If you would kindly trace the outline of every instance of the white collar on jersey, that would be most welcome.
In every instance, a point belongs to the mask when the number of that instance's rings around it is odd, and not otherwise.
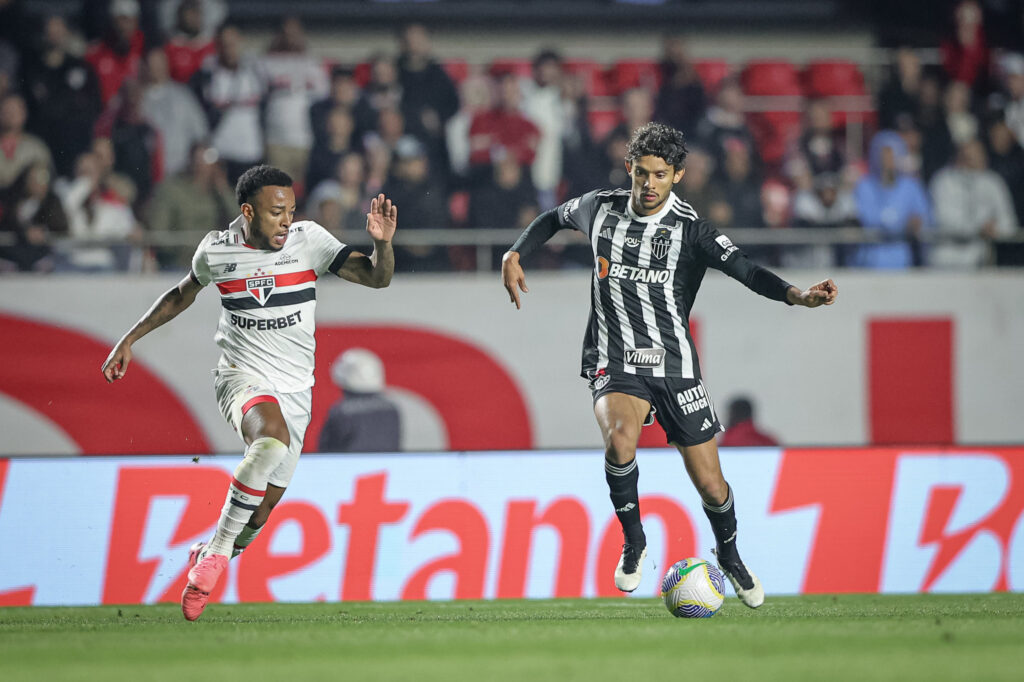
[[[673,191],[669,195],[664,205],[657,213],[645,216],[639,215],[633,210],[631,198],[627,201],[626,214],[633,220],[646,223],[658,222],[671,211],[674,206],[680,201]]]
[[[238,232],[244,237],[246,235],[248,223],[243,214],[239,214],[237,218],[230,223],[229,230]]]

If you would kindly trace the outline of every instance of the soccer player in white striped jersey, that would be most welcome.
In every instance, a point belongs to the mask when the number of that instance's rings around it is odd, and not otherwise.
[[[689,476],[700,495],[715,536],[717,560],[743,602],[754,609],[763,603],[764,591],[757,577],[742,562],[736,544],[736,518],[732,491],[721,470],[715,435],[722,428],[703,380],[687,317],[707,268],[717,268],[763,296],[792,305],[815,307],[834,303],[839,291],[830,279],[802,291],[752,262],[724,235],[697,215],[693,208],[674,193],[672,187],[683,178],[686,149],[682,132],[656,122],[639,127],[629,143],[625,164],[631,179],[631,190],[596,190],[539,215],[503,257],[502,279],[511,301],[520,308],[520,292],[527,292],[521,259],[561,229],[574,228],[588,236],[594,253],[590,320],[584,341],[582,375],[590,381],[596,418],[605,443],[605,471],[611,499],[624,533],[623,550],[614,575],[617,588],[628,593],[639,587],[646,550],[637,485],[636,448],[642,428],[657,419],[665,430],[668,442],[679,449]]]
[[[203,287],[215,282],[223,305],[215,341],[223,352],[213,375],[219,409],[246,445],[245,456],[236,468],[212,540],[190,547],[188,579],[181,601],[184,617],[192,622],[200,616],[229,561],[253,541],[283,494],[296,467],[310,415],[314,356],[314,314],[317,278],[326,272],[373,289],[389,286],[394,270],[392,243],[397,224],[397,207],[382,194],[372,199],[365,229],[375,243],[371,256],[350,249],[313,221],[293,221],[297,203],[289,175],[271,166],[255,166],[240,176],[235,190],[242,214],[225,230],[210,232],[197,248],[189,275],[160,297],[147,312],[116,344],[101,368],[108,383],[124,378],[131,360],[133,344],[189,307]]]

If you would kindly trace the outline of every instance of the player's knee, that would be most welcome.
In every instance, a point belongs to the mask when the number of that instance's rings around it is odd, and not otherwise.
[[[724,504],[728,497],[729,489],[728,485],[724,479],[719,476],[710,476],[700,479],[696,482],[696,486],[702,499],[709,504],[716,506]]]
[[[638,435],[624,423],[611,424],[605,431],[604,438],[606,446],[606,460],[620,464],[626,463],[632,460],[635,454]]]
[[[268,436],[263,436],[252,441],[247,449],[242,465],[246,465],[260,472],[264,477],[269,475],[286,458],[288,451],[288,445],[280,439]]]

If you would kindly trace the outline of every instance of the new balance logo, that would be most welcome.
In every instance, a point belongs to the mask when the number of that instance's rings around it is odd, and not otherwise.
[[[701,430],[702,431],[706,430],[712,427],[712,424],[709,419],[705,418],[702,425]]]
[[[618,513],[623,513],[628,512],[635,508],[636,506],[634,503],[630,502],[625,505],[625,506],[621,508],[617,508],[615,511]]]

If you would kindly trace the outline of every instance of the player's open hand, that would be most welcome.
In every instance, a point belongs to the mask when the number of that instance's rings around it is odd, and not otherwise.
[[[122,343],[118,343],[111,352],[102,366],[101,370],[108,383],[112,383],[116,380],[124,377],[132,357],[130,345]]]
[[[370,210],[367,214],[366,230],[375,241],[391,241],[396,230],[397,224],[397,206],[382,193],[371,200]]]
[[[838,288],[832,279],[828,279],[812,286],[808,289],[800,293],[799,297],[801,305],[812,308],[822,305],[830,305],[834,303],[838,296]]]
[[[525,274],[519,263],[519,254],[513,251],[509,251],[503,256],[502,263],[502,278],[504,286],[510,297],[510,301],[515,304],[517,309],[521,309],[520,291],[525,292],[529,291],[525,283]]]

